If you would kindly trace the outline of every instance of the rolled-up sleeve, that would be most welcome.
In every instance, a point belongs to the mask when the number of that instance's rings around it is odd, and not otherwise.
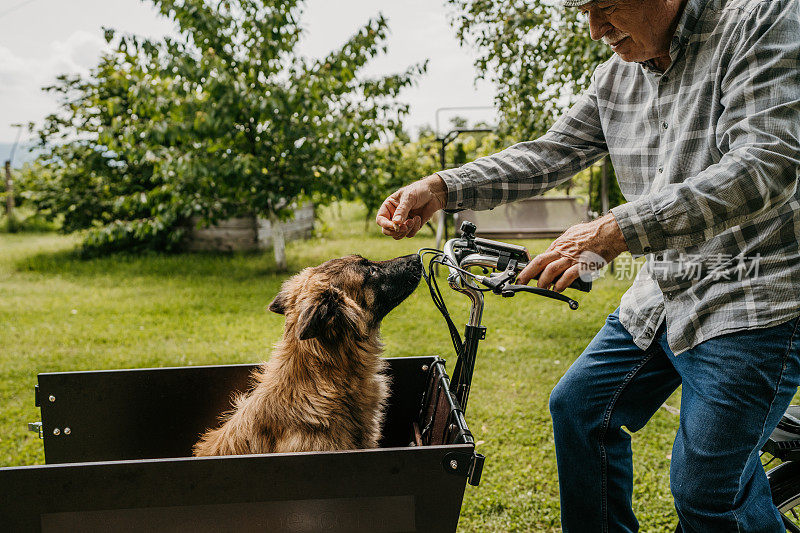
[[[800,10],[796,1],[788,10],[784,1],[762,2],[743,20],[721,84],[723,111],[712,134],[722,155],[717,163],[679,183],[671,184],[612,210],[632,253],[637,254],[684,248],[701,243],[726,230],[782,205],[794,196],[800,174]]]
[[[581,170],[589,166],[608,152],[598,113],[596,91],[593,83],[564,116],[560,118],[546,134],[536,140],[519,143],[491,156],[481,158],[458,168],[438,172],[446,184],[448,192],[446,210],[470,209],[477,210],[489,209],[498,205],[537,195],[565,181]]]

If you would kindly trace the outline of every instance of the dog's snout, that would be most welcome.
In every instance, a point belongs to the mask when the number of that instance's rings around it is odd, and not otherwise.
[[[422,261],[419,254],[409,254],[409,255],[398,257],[394,259],[382,262],[380,262],[384,267],[398,274],[402,272],[406,272],[421,273],[422,269]]]
[[[411,254],[399,257],[395,260],[397,260],[405,262],[412,264],[420,264],[421,266],[421,259],[420,255],[415,253],[416,254]]]
[[[421,258],[419,254],[412,254],[404,257],[406,261],[407,268],[414,276],[418,280],[421,276],[423,264]]]

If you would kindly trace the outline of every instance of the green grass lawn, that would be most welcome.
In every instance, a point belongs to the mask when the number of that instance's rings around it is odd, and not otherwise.
[[[33,387],[40,372],[237,363],[264,360],[281,332],[282,318],[265,310],[286,275],[275,275],[271,253],[222,255],[212,254],[121,256],[83,261],[74,255],[76,239],[48,233],[0,236],[0,467],[44,463],[41,441],[26,430],[26,423],[40,419],[33,402]],[[629,282],[606,276],[590,294],[577,293],[582,308],[574,312],[562,303],[524,294],[509,300],[488,296],[483,318],[489,332],[478,355],[467,420],[487,459],[480,488],[467,487],[460,525],[462,532],[559,531],[559,500],[551,424],[547,404],[551,389],[617,305]],[[287,246],[291,271],[345,254],[359,253],[371,259],[383,259],[409,253],[434,243],[429,231],[414,239],[397,242],[382,236],[371,224],[365,229],[363,210],[346,204],[322,211],[320,237]],[[643,531],[669,531],[676,524],[668,482],[669,456],[678,418],[661,409],[647,427],[634,435],[635,469],[634,503]],[[448,333],[423,283],[417,291],[384,321],[383,332],[388,357],[441,354],[454,366]],[[445,295],[457,325],[466,321],[466,299],[452,292]],[[545,249],[548,241],[525,241],[532,253]]]

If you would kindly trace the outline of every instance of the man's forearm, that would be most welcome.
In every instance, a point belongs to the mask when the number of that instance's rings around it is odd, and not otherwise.
[[[543,136],[535,140],[517,144],[496,154],[478,159],[459,168],[438,172],[446,184],[447,192],[446,210],[470,209],[480,210],[493,208],[498,205],[541,194],[572,177],[578,172],[589,166],[608,152],[600,123],[594,90],[591,86],[573,107]]]
[[[433,197],[441,204],[442,208],[446,207],[447,199],[447,186],[445,182],[437,172],[424,179]]]

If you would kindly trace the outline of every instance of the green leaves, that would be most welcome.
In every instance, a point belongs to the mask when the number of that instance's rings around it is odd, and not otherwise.
[[[244,214],[289,216],[287,206],[299,199],[313,197],[318,203],[342,197],[369,175],[378,142],[397,136],[406,107],[395,100],[400,92],[425,71],[426,64],[412,66],[404,72],[375,79],[364,79],[360,73],[370,60],[384,51],[389,26],[381,14],[365,23],[341,48],[318,60],[302,59],[293,52],[301,34],[299,0],[153,0],[159,11],[177,24],[181,38],[156,40],[104,31],[112,49],[86,79],[61,77],[50,90],[62,96],[60,112],[49,117],[37,133],[46,152],[39,162],[50,178],[38,184],[39,205],[54,216],[64,216],[64,231],[88,230],[85,246],[99,250],[132,247],[172,248],[179,243],[180,229],[190,216],[199,216],[208,222]],[[59,196],[64,188],[73,192]]]
[[[401,187],[426,175],[430,175],[440,169],[440,144],[433,131],[421,131],[417,141],[411,142],[405,135],[401,135],[377,149],[368,153],[362,168],[368,169],[369,173],[361,176],[353,183],[350,199],[363,203],[367,208],[367,216],[372,218],[386,197]],[[497,135],[484,133],[462,134],[457,140],[449,145],[446,156],[448,166],[459,165],[497,151],[501,147]],[[455,118],[454,123],[462,119]]]
[[[476,63],[480,76],[493,82],[498,90],[496,102],[503,117],[502,132],[505,136],[518,140],[534,138],[544,133],[558,115],[572,103],[576,95],[589,84],[591,75],[598,64],[610,57],[612,51],[606,46],[591,40],[586,23],[578,19],[577,10],[563,7],[559,4],[542,0],[446,0],[458,11],[452,22],[462,43],[476,46],[480,54]]]

